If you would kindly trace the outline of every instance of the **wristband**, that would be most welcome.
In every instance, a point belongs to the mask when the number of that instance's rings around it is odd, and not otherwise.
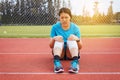
[[[80,42],[80,39],[79,39],[77,40],[76,41],[76,42]]]

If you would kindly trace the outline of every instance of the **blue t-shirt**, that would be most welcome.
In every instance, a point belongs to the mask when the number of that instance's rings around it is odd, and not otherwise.
[[[60,36],[59,35],[63,37],[65,43],[66,42],[67,42],[68,37],[72,34],[77,36],[79,39],[81,35],[80,32],[80,30],[78,26],[71,22],[70,24],[70,28],[68,30],[64,30],[62,27],[60,22],[58,22],[52,26],[51,33],[50,35],[52,38],[56,36]]]

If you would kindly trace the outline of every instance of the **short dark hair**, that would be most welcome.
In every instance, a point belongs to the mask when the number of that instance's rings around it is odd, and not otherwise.
[[[64,8],[61,8],[59,12],[59,17],[60,15],[60,14],[64,12],[65,13],[70,14],[68,15],[72,18],[71,10],[68,8],[62,7]]]

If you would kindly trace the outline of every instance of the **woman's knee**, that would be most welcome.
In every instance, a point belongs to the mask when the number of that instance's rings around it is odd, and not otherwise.
[[[55,41],[53,49],[54,56],[55,55],[61,56],[63,48],[64,43],[62,42]]]
[[[67,43],[67,45],[70,50],[74,48],[77,49],[78,49],[78,46],[76,41],[72,41],[68,40]]]

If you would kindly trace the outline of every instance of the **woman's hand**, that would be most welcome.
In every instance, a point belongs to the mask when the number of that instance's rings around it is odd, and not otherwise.
[[[80,39],[76,36],[72,34],[71,34],[68,39],[69,40],[75,40],[76,41]]]
[[[63,37],[61,36],[55,36],[53,39],[56,41],[63,42]]]

